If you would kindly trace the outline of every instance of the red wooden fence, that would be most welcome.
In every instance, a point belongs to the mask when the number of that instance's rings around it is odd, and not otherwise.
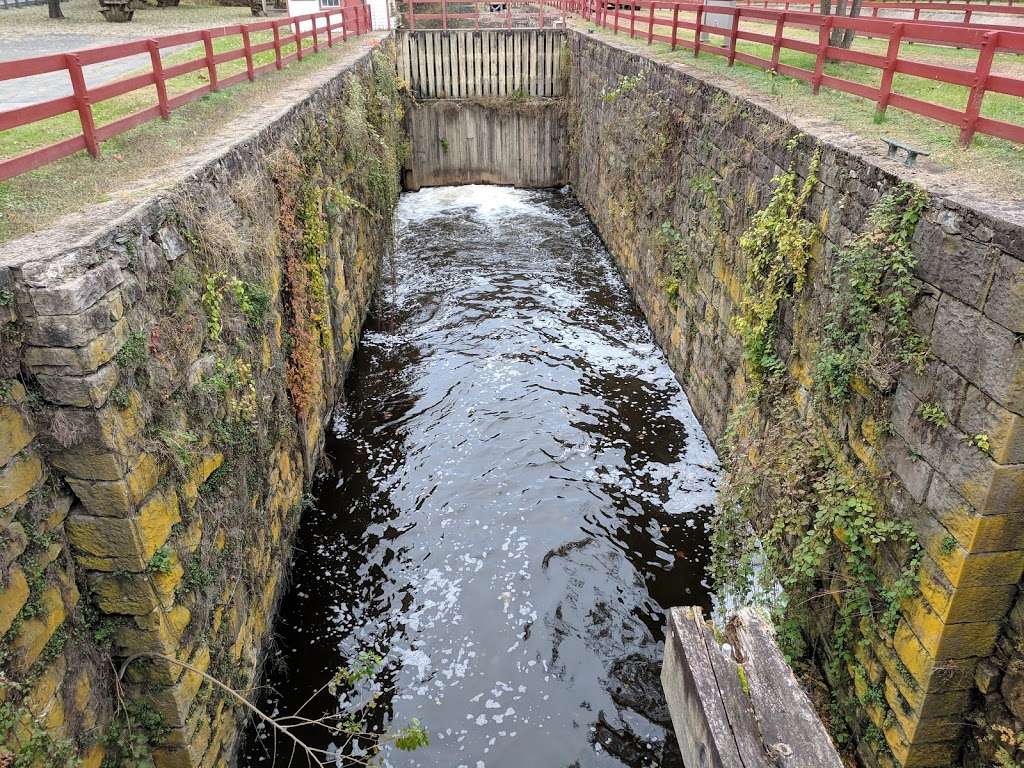
[[[725,57],[730,66],[736,61],[809,82],[815,94],[823,86],[874,101],[880,114],[891,106],[960,127],[960,142],[967,147],[977,132],[1024,144],[1024,126],[980,115],[985,93],[998,93],[1024,99],[1024,79],[995,74],[991,70],[996,51],[1024,54],[1024,33],[973,25],[954,25],[893,19],[834,16],[742,6],[733,8],[695,3],[631,0],[628,10],[617,3],[589,0],[548,0],[550,4],[578,14],[607,29],[645,38],[648,45],[655,41],[692,50],[695,56],[708,53]],[[893,75],[903,74],[968,88],[968,97],[962,110],[902,94],[893,90]],[[980,50],[973,71],[907,59],[899,56],[901,43],[908,40]],[[889,41],[886,55],[830,46],[828,37],[832,29],[846,29]],[[825,74],[825,61],[849,62],[881,70],[881,81],[878,87]],[[781,50],[797,51],[814,55],[815,65],[813,71],[780,62]],[[817,43],[785,37],[785,26],[813,27],[819,31]],[[739,40],[771,45],[771,59],[736,50]],[[774,34],[743,29],[742,21],[774,25]],[[709,14],[731,17],[728,27],[713,26],[706,21]],[[724,36],[723,45],[701,40],[703,32]]]
[[[0,63],[0,81],[64,71],[68,73],[73,91],[70,95],[0,112],[0,132],[70,112],[78,112],[82,134],[0,161],[0,180],[7,179],[84,149],[95,157],[99,155],[101,142],[157,117],[167,119],[172,110],[242,80],[251,80],[269,69],[281,69],[293,60],[301,60],[307,52],[306,40],[312,40],[312,52],[318,52],[324,43],[330,48],[336,39],[362,34],[371,28],[369,7],[360,0],[347,0],[345,6],[311,14],[167,35],[155,38]],[[83,68],[89,65],[149,53],[151,71],[89,88],[86,84]],[[155,85],[157,101],[151,106],[103,125],[96,125],[92,107],[102,101]],[[161,50],[189,43],[203,43],[203,54],[198,58],[168,66],[162,62]],[[167,80],[199,70],[206,70],[209,82],[186,92],[168,96]],[[240,35],[242,44],[236,49],[214,53],[214,39]],[[221,79],[217,65],[244,58],[246,69]],[[274,60],[262,65],[254,65],[254,56],[266,51],[274,51]],[[255,44],[250,39],[254,33],[270,30],[274,39]],[[295,44],[295,50],[284,55],[282,48]]]

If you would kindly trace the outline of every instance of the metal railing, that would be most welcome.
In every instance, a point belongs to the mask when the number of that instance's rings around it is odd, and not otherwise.
[[[207,94],[245,80],[251,81],[268,70],[283,68],[292,61],[301,61],[308,52],[318,52],[325,43],[329,48],[337,41],[371,30],[369,6],[358,0],[349,1],[343,7],[306,15],[194,31],[0,63],[0,81],[12,81],[55,72],[68,72],[72,94],[0,112],[0,133],[76,111],[82,133],[8,159],[0,160],[0,180],[7,179],[83,150],[95,157],[100,155],[100,143],[155,118],[169,119],[170,112]],[[148,87],[155,87],[156,104],[97,126],[93,108],[98,103]],[[149,54],[150,71],[90,87],[86,84],[84,67],[134,56]],[[160,51],[187,44],[202,44],[201,56],[167,66]],[[205,70],[206,82],[195,88],[170,96],[167,85],[173,78]],[[221,78],[217,66],[244,58],[245,69]],[[239,46],[215,53],[214,40],[239,37]],[[273,59],[257,66],[254,57],[273,50]],[[253,34],[270,32],[273,38],[255,44]],[[294,45],[294,50],[284,53],[283,48]]]

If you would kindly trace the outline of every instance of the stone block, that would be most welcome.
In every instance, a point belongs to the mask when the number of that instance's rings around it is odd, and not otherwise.
[[[103,613],[133,615],[147,615],[160,606],[148,573],[90,573],[88,577],[92,598]]]
[[[110,394],[119,382],[119,374],[116,364],[111,363],[100,368],[93,373],[83,376],[66,376],[54,374],[39,373],[36,377],[48,402],[58,405],[64,405],[87,408],[100,408],[105,404]]]
[[[984,308],[985,314],[996,323],[1016,333],[1024,333],[1024,262],[1005,253],[1000,253],[996,261],[992,282]]]
[[[128,656],[141,653],[158,653],[174,657],[182,635],[190,620],[191,615],[188,609],[179,605],[166,612],[159,608],[147,615],[134,617],[132,623],[118,626],[114,634],[114,644],[117,655]]]
[[[61,373],[80,374],[91,373],[112,360],[124,343],[128,334],[127,322],[122,318],[111,329],[96,337],[85,346],[72,348],[28,346],[24,348],[22,357],[24,365],[36,373]]]
[[[8,576],[6,586],[0,590],[0,636],[5,635],[29,598],[29,587],[23,571],[19,566],[13,566]]]
[[[972,386],[967,391],[963,406],[956,425],[967,435],[987,434],[992,442],[990,454],[994,461],[1000,464],[1015,464],[1024,463],[1024,417],[1008,411],[978,389]]]
[[[53,467],[69,476],[85,480],[108,481],[120,480],[125,476],[128,466],[122,455],[114,452],[99,450],[95,450],[95,446],[79,446],[74,450],[66,451],[50,456],[50,462]]]
[[[969,552],[980,553],[1007,551],[1024,548],[1024,513],[982,515],[978,513],[941,476],[935,475],[925,504],[937,521]]]
[[[996,246],[976,242],[963,237],[958,233],[946,233],[923,222],[919,226],[919,232],[924,233],[917,272],[918,276],[927,283],[971,306],[980,309],[984,304],[995,267],[1001,252]]]
[[[139,572],[144,570],[152,553],[146,556],[138,519],[93,516],[82,514],[83,509],[78,508],[79,514],[72,510],[65,527],[78,564],[87,569],[102,571],[130,571]]]
[[[0,466],[5,464],[30,444],[35,434],[34,430],[19,408],[10,405],[0,406],[0,435],[4,436],[0,443]]]
[[[43,467],[39,456],[34,453],[27,453],[14,458],[7,466],[0,470],[0,508],[5,507],[19,500],[31,491],[43,477]]]
[[[997,324],[976,310],[947,295],[940,297],[935,323],[935,331],[930,339],[931,351],[934,356],[964,374],[976,386],[1009,410],[1024,414],[1024,346],[1018,343],[1014,332]]]
[[[82,312],[90,307],[123,281],[123,274],[115,261],[108,261],[58,286],[41,288],[30,288],[29,293],[33,309],[39,315],[74,315]]]
[[[53,585],[47,585],[40,596],[40,609],[37,615],[22,622],[12,641],[12,652],[11,662],[15,669],[23,672],[29,669],[39,657],[52,636],[65,620],[66,614],[64,602],[59,589]]]
[[[128,517],[134,514],[138,505],[152,490],[163,476],[166,467],[151,454],[143,453],[137,459],[123,480],[104,481],[81,480],[71,477],[65,479],[90,513],[97,516]]]
[[[65,656],[60,654],[56,660],[44,669],[36,679],[26,698],[25,702],[30,712],[37,717],[44,717],[54,701],[63,682],[67,667]],[[59,707],[63,711],[63,706]]]
[[[124,309],[119,291],[112,291],[85,311],[75,314],[47,315],[37,316],[26,323],[25,342],[34,346],[49,347],[79,347],[86,346],[98,336],[110,330],[123,317]]]

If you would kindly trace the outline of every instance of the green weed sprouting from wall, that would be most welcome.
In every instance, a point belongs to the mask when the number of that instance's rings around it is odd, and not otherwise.
[[[679,292],[682,283],[693,273],[687,238],[669,222],[664,221],[654,237],[657,248],[667,257],[668,275],[664,280],[664,287],[670,302],[674,305],[678,302]]]
[[[803,210],[816,186],[821,154],[820,147],[813,155],[805,180],[798,187],[798,177],[794,167],[773,179],[775,188],[767,206],[756,214],[749,229],[741,237],[741,246],[748,262],[739,315],[733,323],[742,341],[745,359],[755,386],[783,372],[786,364],[777,357],[775,346],[780,305],[798,295],[803,289],[807,265],[821,236],[818,225],[802,217]],[[790,149],[795,148],[795,140],[790,142]]]
[[[853,377],[890,379],[899,367],[909,364],[920,372],[928,355],[926,342],[911,328],[911,304],[918,293],[912,280],[916,261],[911,249],[911,238],[928,200],[926,192],[906,182],[882,197],[869,214],[867,231],[843,246],[837,256],[832,275],[836,295],[826,318],[824,337],[815,358],[813,376],[817,398],[839,407],[851,399]]]
[[[811,428],[792,406],[792,390],[775,382],[771,390],[762,389],[757,403],[751,398],[734,412],[726,439],[726,482],[720,493],[713,526],[711,572],[718,599],[763,605],[769,610],[778,629],[781,646],[791,659],[807,656],[802,629],[814,625],[813,616],[835,611],[822,659],[831,682],[847,695],[855,695],[851,671],[862,667],[855,650],[895,631],[904,602],[915,595],[922,550],[911,523],[888,516],[883,502],[872,490],[874,484],[843,457],[834,453],[823,422]],[[756,403],[766,418],[762,428],[749,428]],[[900,565],[894,574],[881,565],[887,557]],[[839,742],[845,738],[840,729],[834,734]]]

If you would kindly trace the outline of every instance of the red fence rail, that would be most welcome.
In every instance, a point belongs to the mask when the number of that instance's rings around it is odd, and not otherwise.
[[[84,149],[95,157],[99,156],[101,142],[157,117],[168,119],[174,109],[243,80],[251,81],[269,69],[281,69],[293,60],[301,61],[308,51],[303,41],[312,40],[311,52],[318,52],[323,44],[332,47],[335,41],[362,34],[371,28],[369,6],[356,0],[340,7],[313,14],[187,32],[117,44],[0,63],[0,82],[63,71],[68,73],[73,94],[0,112],[0,132],[41,121],[70,112],[77,112],[81,127],[80,134],[5,160],[0,160],[0,180],[8,179]],[[92,107],[98,103],[150,86],[155,86],[157,99],[154,105],[102,125],[96,125]],[[150,58],[150,71],[89,88],[86,83],[84,68],[90,65],[148,53]],[[162,61],[161,50],[190,43],[203,45],[202,56],[169,66]],[[167,87],[168,80],[199,70],[206,70],[208,83],[169,97]],[[213,42],[217,38],[240,36],[242,44],[237,49],[215,52]],[[225,78],[219,76],[218,65],[245,58],[245,69]],[[274,51],[274,59],[265,64],[255,66],[254,57],[266,51]],[[274,39],[259,43],[252,43],[253,33],[271,31]],[[293,44],[296,49],[284,55],[282,48]]]
[[[989,16],[996,15],[1019,17],[1024,23],[1024,6],[1019,2],[1015,5],[1012,0],[1007,3],[996,3],[976,1],[950,0],[916,0],[912,2],[866,2],[861,5],[861,16],[868,15],[873,18],[886,18],[882,11],[894,11],[909,12],[911,20],[920,21],[922,14],[961,14],[963,23],[970,23],[974,14]],[[737,0],[741,4],[747,6],[788,10],[801,10],[805,9],[809,12],[818,12],[821,0]]]
[[[969,145],[977,132],[1024,144],[1024,126],[980,115],[985,94],[994,92],[1024,99],[1024,80],[991,72],[995,52],[1024,53],[1024,33],[986,27],[830,15],[742,6],[736,8],[698,3],[629,0],[628,9],[618,3],[593,0],[549,0],[552,5],[580,15],[605,28],[646,39],[648,45],[655,41],[690,50],[697,56],[704,52],[725,57],[730,66],[737,61],[808,82],[815,94],[823,86],[874,101],[879,115],[891,106],[960,127],[960,144]],[[980,50],[975,67],[970,70],[901,58],[900,44],[908,40]],[[895,73],[968,88],[965,108],[957,109],[896,92],[893,87]],[[841,28],[888,41],[887,54],[883,55],[829,45],[830,31]],[[878,69],[881,75],[879,87],[826,74],[823,65],[832,61],[852,63]],[[780,62],[781,50],[798,51],[816,57],[813,71]],[[740,40],[771,46],[771,59],[736,50]],[[786,26],[818,29],[817,42],[786,37]],[[774,27],[774,34],[741,28],[744,20]],[[708,33],[725,38],[722,46],[703,39]],[[728,26],[717,26],[721,17],[729,18]]]

